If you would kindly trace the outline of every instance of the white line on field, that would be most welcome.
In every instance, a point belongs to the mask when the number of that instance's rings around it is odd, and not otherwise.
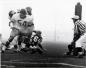
[[[20,61],[20,62],[25,60],[10,60],[10,62]],[[46,59],[38,59],[41,60],[48,60]],[[32,60],[34,59],[30,59],[28,60]]]
[[[12,68],[14,68],[16,67],[12,65],[8,66],[10,65],[0,65],[0,67]]]
[[[39,63],[33,62],[35,63],[30,62],[32,63],[26,62],[17,62],[7,61],[3,61],[1,62],[5,62],[10,63],[8,62],[13,63],[21,63],[28,64],[26,63],[31,64],[50,64],[50,65],[54,64],[67,66],[73,67],[86,68],[86,66],[74,65],[74,64],[62,63]]]
[[[69,66],[76,67],[86,68],[86,66],[75,65],[66,63],[56,63],[58,64],[65,65]]]

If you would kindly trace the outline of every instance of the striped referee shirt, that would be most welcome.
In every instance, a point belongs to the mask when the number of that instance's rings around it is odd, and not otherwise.
[[[80,20],[77,20],[74,25],[74,33],[77,33],[83,35],[86,31],[86,23]]]

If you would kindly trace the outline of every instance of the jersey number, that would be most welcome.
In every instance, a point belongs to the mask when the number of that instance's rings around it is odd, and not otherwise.
[[[22,26],[26,26],[26,21],[22,22],[22,20],[18,20],[19,25]]]

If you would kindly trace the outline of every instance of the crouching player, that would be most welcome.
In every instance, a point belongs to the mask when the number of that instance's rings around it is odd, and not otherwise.
[[[42,54],[44,49],[41,44],[42,42],[42,40],[41,31],[33,31],[32,34],[30,41],[30,47],[32,52],[30,53],[32,54],[36,52],[39,52],[37,53]]]

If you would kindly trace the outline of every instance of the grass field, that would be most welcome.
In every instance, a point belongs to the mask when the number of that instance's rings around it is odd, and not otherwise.
[[[32,67],[41,68],[39,67],[46,68],[44,67],[51,68],[49,67],[54,68],[86,68],[86,56],[83,58],[79,58],[71,56],[65,56],[64,54],[67,50],[67,44],[63,43],[59,43],[45,42],[44,44],[43,42],[43,47],[46,48],[46,51],[41,55],[37,53],[33,54],[30,54],[28,51],[27,53],[23,52],[19,53],[15,53],[11,50],[6,51],[6,52],[1,54],[1,68],[29,68],[27,67],[32,68]]]

